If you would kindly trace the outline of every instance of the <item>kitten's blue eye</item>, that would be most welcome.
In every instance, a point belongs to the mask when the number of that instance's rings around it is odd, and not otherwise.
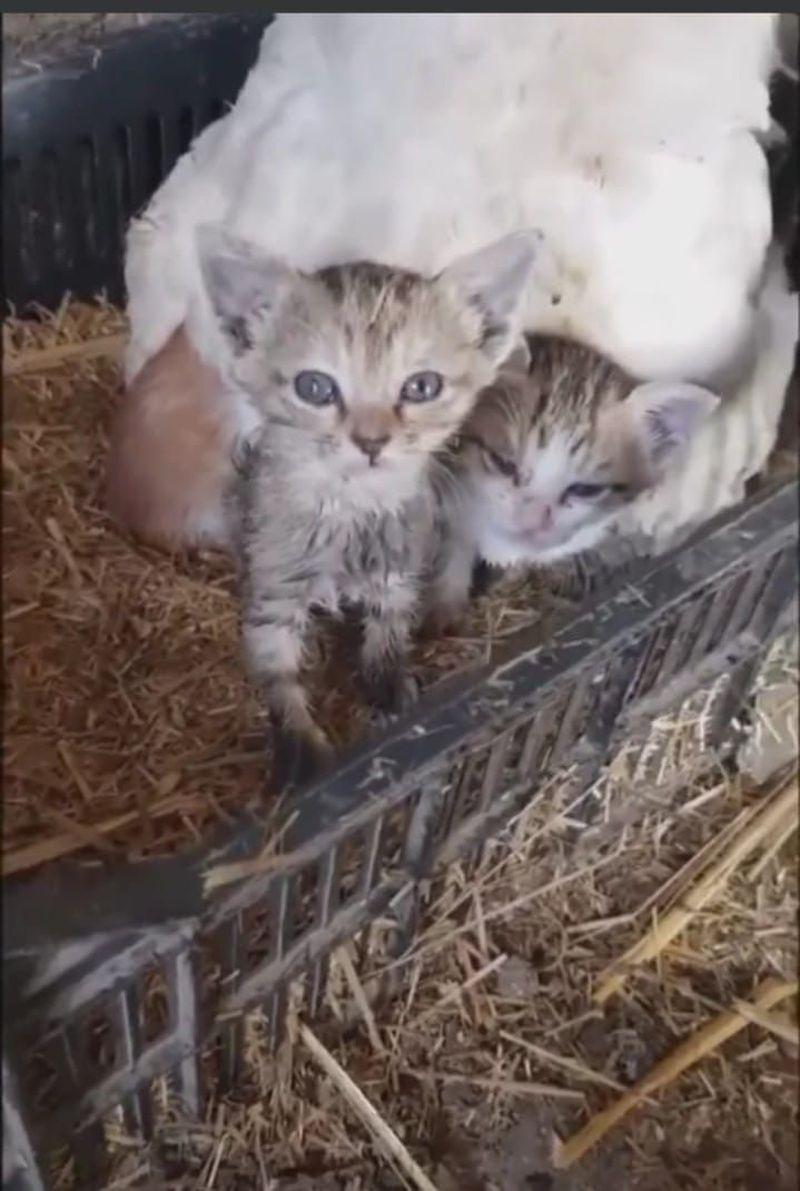
[[[401,389],[400,396],[401,401],[412,403],[423,403],[434,399],[440,395],[444,385],[444,379],[439,373],[432,371],[423,371],[414,374],[407,378]]]
[[[316,407],[322,407],[339,402],[341,398],[340,390],[335,380],[328,374],[316,371],[302,371],[294,378],[294,388],[298,397],[306,403]]]
[[[585,483],[574,483],[566,488],[562,495],[562,501],[572,497],[578,499],[590,500],[600,496],[609,490],[610,486],[608,485]]]

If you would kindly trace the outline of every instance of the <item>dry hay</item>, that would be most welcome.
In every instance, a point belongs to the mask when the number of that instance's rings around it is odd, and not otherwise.
[[[109,1189],[162,1178],[164,1186],[341,1191],[424,1186],[387,1157],[371,1122],[351,1100],[351,1080],[437,1191],[663,1191],[739,1191],[796,1186],[797,1029],[795,1003],[785,998],[766,1018],[747,1008],[764,979],[797,984],[797,812],[726,872],[725,879],[653,961],[639,967],[603,1006],[596,1000],[605,970],[664,918],[735,846],[765,807],[773,807],[788,783],[784,778],[756,791],[728,768],[715,768],[688,790],[653,789],[637,799],[604,776],[598,788],[605,815],[578,835],[573,829],[577,793],[568,780],[554,782],[487,847],[476,867],[453,863],[429,893],[412,952],[400,962],[387,960],[385,923],[334,956],[323,1017],[314,1023],[310,1048],[298,985],[287,1039],[273,1056],[259,1014],[246,1019],[246,1065],[234,1099],[211,1098],[205,1122],[193,1125],[162,1113],[157,1145],[144,1149],[126,1138],[118,1123],[108,1126],[116,1158]],[[702,1053],[691,1069],[673,1076],[569,1170],[558,1169],[559,1145],[727,1010],[739,1013],[736,1035]],[[387,969],[403,973],[400,989],[383,1001],[373,995]],[[320,1046],[339,1068],[319,1065]],[[618,829],[621,799],[626,800],[626,827]]]
[[[430,888],[412,953],[400,966],[387,960],[383,922],[334,958],[324,1014],[313,1034],[438,1191],[496,1187],[504,1191],[715,1190],[796,1185],[796,1051],[783,1004],[779,1024],[749,1021],[739,1034],[642,1106],[572,1169],[557,1172],[555,1138],[565,1139],[720,1012],[748,1000],[767,975],[789,979],[796,973],[796,827],[789,823],[735,871],[654,962],[643,965],[602,1009],[592,999],[599,976],[658,922],[739,828],[759,797],[729,765],[708,770],[704,733],[723,681],[655,723],[649,740],[623,748],[593,791],[591,825],[568,777],[555,781],[485,849],[477,870],[456,863]],[[255,707],[240,677],[231,569],[220,557],[168,558],[127,541],[107,522],[99,495],[108,419],[118,388],[118,367],[103,355],[78,355],[45,372],[22,371],[6,382],[6,851],[55,838],[132,857],[181,846],[260,791],[264,766]],[[304,1039],[300,990],[288,1039],[272,1056],[258,1015],[246,1020],[246,1064],[234,1099],[213,1095],[214,1055],[203,1057],[212,1092],[205,1121],[190,1124],[176,1116],[162,1079],[155,1084],[159,1143],[144,1150],[115,1118],[106,1124],[115,1162],[107,1187],[163,1186],[335,1191],[414,1186],[377,1144],[374,1129]],[[482,602],[462,639],[420,646],[415,662],[430,676],[480,659],[490,639],[530,619],[530,593],[520,589]],[[17,352],[120,333],[116,311],[72,306],[38,326],[11,324],[6,332]],[[351,723],[350,698],[339,682],[326,690],[320,679],[315,694],[334,735]],[[772,652],[769,685],[796,684],[797,638]],[[390,972],[401,978],[390,998],[372,999]],[[128,814],[120,830],[100,834],[103,821]],[[63,1189],[74,1184],[68,1163],[57,1175]],[[756,712],[753,733],[771,728]]]
[[[4,613],[6,678],[3,843],[4,875],[74,852],[132,859],[176,850],[201,839],[250,801],[263,803],[269,756],[258,707],[241,674],[233,573],[227,558],[209,551],[169,557],[124,537],[103,510],[102,482],[109,421],[120,390],[119,352],[124,341],[124,318],[107,304],[83,305],[66,300],[54,315],[40,310],[36,319],[8,319],[4,326]],[[423,684],[482,660],[496,641],[526,624],[541,623],[563,604],[549,579],[506,584],[478,603],[457,636],[418,643],[412,662]],[[365,732],[368,720],[335,636],[322,634],[308,671],[318,714],[339,746]],[[669,727],[667,736],[678,743],[684,738]],[[675,772],[684,772],[682,761],[673,757]]]
[[[352,1082],[437,1191],[663,1191],[738,1191],[796,1186],[797,1029],[785,998],[768,1019],[742,1017],[764,979],[793,982],[797,969],[797,780],[774,779],[766,789],[754,789],[730,765],[702,763],[708,697],[695,696],[672,719],[679,741],[666,748],[696,775],[681,785],[668,764],[654,777],[645,751],[639,782],[630,779],[630,756],[622,753],[595,784],[596,815],[588,828],[581,822],[586,799],[567,773],[551,781],[528,808],[487,844],[477,865],[455,863],[429,888],[412,951],[400,961],[387,958],[388,922],[380,922],[333,957],[324,1013],[312,1026],[315,1045],[309,1049],[301,985],[294,987],[288,1037],[274,1056],[259,1013],[246,1018],[246,1063],[234,1098],[215,1097],[213,1054],[204,1059],[212,1091],[204,1122],[190,1124],[164,1109],[156,1145],[145,1149],[126,1136],[117,1120],[107,1126],[115,1159],[109,1189],[160,1180],[169,1187],[270,1188],[274,1191],[360,1191],[423,1186],[389,1158],[371,1120],[352,1101]],[[731,1009],[738,1013],[736,1036],[715,1045],[684,1073],[675,1073],[569,1170],[558,1170],[559,1145]],[[606,970],[679,907],[693,907],[678,933],[601,1005],[598,998]],[[797,638],[777,642],[765,667],[778,687],[796,668]],[[749,851],[742,843],[782,799],[777,820]],[[319,1064],[320,1046],[338,1066],[338,1076]],[[690,893],[705,886],[708,895],[699,903]],[[670,726],[664,716],[655,731],[665,736]],[[156,1096],[166,1104],[162,1080]]]
[[[104,513],[102,487],[109,420],[120,391],[119,350],[124,339],[124,319],[114,308],[65,302],[55,316],[42,311],[38,320],[8,320],[4,329],[4,620],[6,644],[4,872],[21,871],[39,862],[78,851],[133,859],[192,845],[236,810],[262,797],[268,761],[258,707],[241,674],[232,567],[226,558],[208,551],[172,558],[127,539]],[[424,683],[481,659],[496,639],[541,616],[544,605],[534,585],[516,584],[479,603],[457,637],[419,643],[412,662]],[[367,717],[330,636],[323,636],[308,671],[319,716],[338,746],[365,731]]]

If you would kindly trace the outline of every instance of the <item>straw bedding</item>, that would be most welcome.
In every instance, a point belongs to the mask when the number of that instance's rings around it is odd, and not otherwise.
[[[161,1110],[157,1141],[146,1149],[129,1139],[116,1118],[106,1125],[115,1160],[109,1186],[257,1188],[273,1191],[362,1191],[406,1187],[458,1191],[742,1191],[795,1186],[797,1169],[797,770],[757,790],[729,768],[699,766],[688,787],[670,779],[632,784],[622,766],[597,783],[603,813],[594,829],[575,839],[570,812],[576,792],[565,775],[488,846],[476,870],[455,864],[428,894],[420,930],[393,996],[374,996],[387,967],[385,923],[334,956],[323,1016],[305,1025],[299,986],[287,1039],[273,1056],[258,1013],[246,1021],[246,1063],[234,1096],[211,1096],[205,1121],[186,1123],[170,1107],[163,1080],[154,1089]],[[565,1169],[571,1138],[666,1060],[660,1087]],[[622,989],[600,1003],[605,971],[677,912],[684,915],[682,929],[626,977]],[[778,1005],[760,1018],[751,1007],[770,980],[779,987]],[[775,829],[752,842],[765,813]],[[368,1101],[379,1125],[353,1096],[353,1087]],[[403,1160],[390,1155],[387,1134],[400,1144]],[[689,1049],[692,1066],[680,1071],[680,1048]],[[694,717],[683,736],[701,733],[701,717]],[[733,1015],[734,1029],[706,1039]],[[709,895],[707,874],[720,874]],[[692,899],[705,884],[706,901]]]
[[[386,927],[382,922],[334,957],[323,1017],[306,1024],[299,988],[287,1041],[271,1055],[258,1014],[246,1021],[247,1061],[235,1098],[214,1096],[212,1055],[205,1058],[213,1088],[204,1122],[182,1122],[157,1081],[158,1140],[146,1149],[126,1135],[116,1115],[106,1124],[113,1160],[107,1188],[145,1187],[346,1191],[431,1186],[443,1191],[729,1190],[796,1186],[797,777],[794,768],[758,787],[732,764],[718,765],[706,755],[704,733],[717,686],[654,724],[649,741],[623,749],[596,785],[597,816],[588,830],[573,815],[577,791],[565,773],[487,847],[476,869],[454,864],[428,891],[418,938],[387,993]],[[55,316],[6,326],[4,588],[6,651],[4,871],[17,871],[70,851],[133,857],[183,847],[263,790],[266,758],[256,708],[241,678],[231,568],[212,554],[170,559],[127,540],[107,522],[100,495],[106,429],[120,379],[105,338],[124,331],[117,311],[66,304]],[[419,646],[414,663],[427,679],[480,658],[490,638],[552,609],[556,598],[520,588],[484,600],[460,638]],[[749,734],[758,747],[796,721],[797,635],[777,644],[761,678],[770,714],[755,708]],[[336,739],[363,729],[328,644],[314,683],[320,713]],[[588,1124],[663,1061],[662,1085],[570,1164]],[[601,1003],[597,990],[644,947],[646,956]],[[778,1001],[759,1009],[765,979],[778,982]],[[59,1187],[75,1185],[70,1163],[56,1162]]]
[[[113,308],[65,303],[57,314],[7,322],[5,329],[4,554],[4,616],[6,651],[4,873],[23,871],[42,861],[81,850],[130,858],[176,850],[197,840],[247,802],[267,798],[268,746],[257,706],[241,675],[233,570],[228,558],[207,551],[171,558],[124,537],[104,513],[102,487],[108,424],[121,387],[118,357],[124,329],[122,317]],[[530,586],[519,585],[479,604],[457,637],[419,644],[412,663],[425,683],[482,657],[493,639],[539,617],[559,601]],[[309,681],[320,718],[338,745],[366,730],[366,715],[329,633],[309,662]]]

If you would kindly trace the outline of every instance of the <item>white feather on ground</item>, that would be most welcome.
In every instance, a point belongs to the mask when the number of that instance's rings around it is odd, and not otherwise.
[[[534,225],[545,233],[546,249],[527,300],[526,323],[530,329],[566,333],[593,343],[640,377],[681,376],[703,381],[725,369],[754,334],[763,348],[754,372],[696,442],[680,479],[679,517],[694,518],[710,511],[686,495],[685,477],[708,469],[709,436],[731,437],[739,444],[721,469],[715,448],[711,505],[718,508],[741,495],[744,478],[760,468],[772,444],[791,362],[786,329],[797,308],[777,270],[759,311],[753,309],[771,234],[766,162],[758,138],[770,132],[767,83],[775,61],[776,14],[296,14],[282,15],[265,33],[260,55],[231,113],[201,134],[129,232],[127,268],[132,333],[126,372],[131,378],[183,320],[196,347],[212,365],[221,347],[200,283],[192,239],[197,224],[218,220],[305,270],[349,259],[371,258],[428,272],[512,229]],[[652,507],[644,518],[651,527],[664,518]]]

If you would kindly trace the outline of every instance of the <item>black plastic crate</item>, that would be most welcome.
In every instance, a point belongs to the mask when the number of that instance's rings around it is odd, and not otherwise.
[[[256,1005],[265,1010],[275,1039],[284,1027],[288,982],[304,977],[309,1013],[320,1006],[331,951],[382,915],[394,918],[398,955],[413,937],[421,883],[453,858],[473,850],[534,796],[540,783],[569,766],[588,787],[619,737],[724,674],[729,680],[711,734],[721,744],[772,637],[796,620],[798,487],[794,482],[761,493],[711,522],[670,556],[644,563],[541,640],[536,630],[523,630],[502,645],[485,664],[429,692],[412,714],[354,750],[324,782],[297,797],[285,846],[294,853],[282,871],[255,876],[206,898],[201,878],[210,861],[253,855],[264,828],[250,817],[209,845],[181,856],[110,868],[61,862],[30,878],[5,882],[3,901],[3,1074],[4,1186],[30,1191],[48,1186],[47,1168],[54,1148],[69,1145],[82,1187],[104,1186],[102,1117],[121,1105],[129,1129],[147,1138],[152,1129],[151,1080],[168,1073],[175,1094],[192,1114],[202,1111],[203,1095],[198,1050],[210,1040],[218,1041],[221,1086],[232,1086],[241,1056],[241,1014]],[[165,24],[111,38],[41,72],[24,73],[4,85],[4,244],[6,297],[20,308],[33,301],[55,308],[66,291],[88,299],[100,290],[121,300],[124,229],[198,132],[236,98],[270,16],[234,14]],[[792,224],[786,148],[772,158],[773,198],[784,228]],[[168,993],[163,1019],[152,1020],[142,982],[156,972]],[[30,1067],[33,1056],[47,1064],[51,1100],[40,1102]],[[200,977],[213,957],[221,978],[213,990]],[[311,892],[310,913],[296,917],[298,891]],[[785,83],[775,90],[777,105],[788,103]]]
[[[104,290],[115,303],[124,298],[122,268],[125,231],[130,217],[140,211],[197,134],[232,104],[257,56],[261,34],[272,18],[269,14],[236,14],[160,23],[107,38],[39,71],[31,69],[6,82],[3,89],[3,230],[5,298],[21,310],[31,301],[55,308],[67,291],[86,300]]]

